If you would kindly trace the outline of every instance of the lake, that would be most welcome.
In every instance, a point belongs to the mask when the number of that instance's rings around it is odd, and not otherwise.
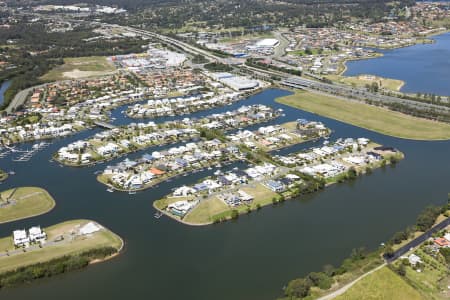
[[[408,47],[390,50],[376,50],[384,54],[382,57],[372,59],[353,61],[347,62],[347,69],[344,74],[346,76],[354,76],[362,74],[370,74],[388,78],[399,79],[405,81],[405,85],[401,89],[402,92],[413,93],[433,93],[439,95],[450,95],[450,33],[442,34],[431,38],[436,42],[432,44],[421,44]]]
[[[238,220],[205,227],[192,227],[181,224],[166,217],[155,219],[152,203],[177,186],[192,183],[215,170],[200,172],[134,195],[116,192],[108,193],[103,185],[97,182],[94,173],[105,168],[106,164],[83,168],[68,168],[49,161],[56,150],[70,142],[89,136],[100,129],[85,131],[65,139],[57,140],[27,163],[12,162],[10,157],[0,160],[0,168],[17,172],[0,186],[5,189],[17,186],[39,186],[47,189],[56,200],[56,208],[43,216],[0,225],[0,236],[9,236],[14,229],[36,225],[47,226],[70,219],[85,218],[98,221],[124,238],[126,245],[124,253],[109,261],[91,266],[81,271],[35,282],[31,284],[1,291],[0,299],[19,300],[35,298],[50,300],[108,299],[113,300],[132,299],[253,300],[274,299],[282,293],[282,287],[291,279],[322,268],[326,264],[337,265],[350,254],[352,248],[363,246],[373,250],[396,232],[415,222],[416,216],[427,204],[445,204],[449,191],[450,141],[423,142],[390,137],[275,103],[274,98],[290,94],[286,90],[270,89],[233,105],[193,114],[198,115],[233,109],[239,106],[260,103],[284,109],[285,115],[269,123],[280,123],[301,118],[321,121],[334,130],[331,139],[342,137],[366,137],[383,144],[399,148],[407,157],[396,166],[377,170],[352,182],[334,185],[316,194],[289,201],[275,207],[266,207],[249,215],[241,216]],[[132,121],[122,114],[124,107],[114,110],[115,124],[125,124]],[[318,143],[311,142],[296,148],[309,147]],[[141,155],[142,151],[129,156]]]

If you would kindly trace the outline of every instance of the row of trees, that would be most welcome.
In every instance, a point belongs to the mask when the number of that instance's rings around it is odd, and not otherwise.
[[[75,270],[81,269],[87,266],[91,260],[102,259],[111,255],[117,252],[117,249],[112,247],[104,247],[86,251],[77,255],[65,256],[51,260],[47,262],[39,263],[19,268],[15,270],[6,272],[0,274],[0,288],[10,287],[29,282],[41,278],[49,277]]]

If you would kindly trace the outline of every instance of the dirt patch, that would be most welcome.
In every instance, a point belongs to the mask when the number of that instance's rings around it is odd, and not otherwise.
[[[74,69],[74,70],[66,72],[63,72],[63,77],[73,79],[77,79],[90,77],[101,76],[111,74],[115,72],[116,71],[82,71],[78,69]]]

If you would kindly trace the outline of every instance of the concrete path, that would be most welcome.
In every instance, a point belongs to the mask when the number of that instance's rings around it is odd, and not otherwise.
[[[372,270],[362,275],[356,279],[337,290],[329,294],[319,298],[316,299],[318,300],[330,300],[335,298],[344,293],[355,284],[362,279],[367,276],[379,270],[387,265],[388,264],[384,263],[383,264]]]

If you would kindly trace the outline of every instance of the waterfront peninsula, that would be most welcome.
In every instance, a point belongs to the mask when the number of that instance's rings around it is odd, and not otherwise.
[[[294,95],[278,98],[277,102],[334,119],[360,127],[375,131],[386,135],[408,139],[419,140],[446,140],[450,139],[450,124],[415,117],[401,113],[385,109],[384,108],[342,99],[334,96],[323,94],[319,92],[301,91],[295,91]]]
[[[288,155],[268,155],[260,159],[259,163],[242,170],[235,168],[230,171],[216,171],[213,176],[202,179],[197,183],[191,186],[182,186],[174,189],[172,193],[162,199],[155,201],[153,205],[159,212],[163,213],[176,220],[188,225],[206,225],[238,218],[240,214],[249,213],[271,204],[276,205],[288,199],[315,192],[329,185],[355,179],[361,174],[370,174],[373,170],[390,164],[394,165],[404,157],[403,153],[391,147],[382,146],[364,138],[353,139],[348,138],[338,140],[332,143],[325,141],[324,145]]]
[[[94,221],[86,220],[73,220],[57,224],[44,229],[37,226],[27,229],[19,229],[14,231],[11,237],[0,238],[0,289],[6,287],[13,286],[44,277],[48,277],[83,268],[91,263],[103,261],[116,255],[123,247],[123,241],[120,237]]]
[[[51,195],[44,189],[36,187],[19,187],[0,192],[0,224],[31,217],[43,214],[53,209],[55,205],[55,202]]]
[[[127,159],[113,166],[107,166],[105,170],[96,177],[98,181],[108,186],[110,191],[114,190],[131,192],[148,189],[181,176],[186,176],[190,173],[194,173],[217,166],[227,165],[239,161],[255,162],[254,153],[259,153],[259,156],[266,156],[268,152],[274,151],[330,136],[331,130],[319,122],[304,120],[300,121],[259,127],[256,131],[240,130],[233,134],[226,134],[219,130],[202,131],[202,139],[196,142],[191,142],[162,151],[155,151],[145,154],[140,158],[136,160]]]

